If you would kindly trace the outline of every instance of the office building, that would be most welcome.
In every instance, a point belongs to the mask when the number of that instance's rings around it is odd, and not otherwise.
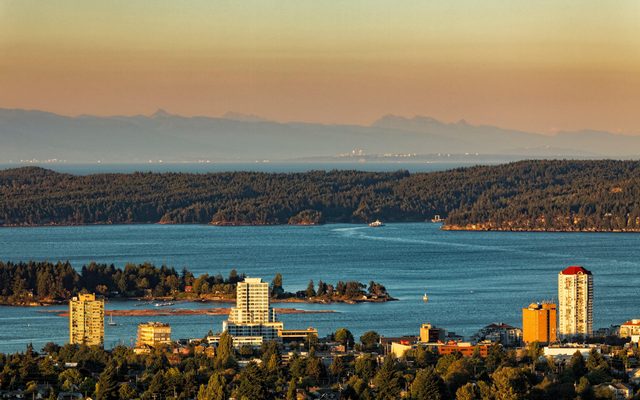
[[[157,322],[150,322],[146,323],[138,324],[136,347],[141,347],[146,346],[155,347],[171,343],[171,328],[169,324]]]
[[[557,308],[556,304],[548,303],[532,303],[526,308],[522,308],[523,340],[526,343],[537,342],[547,344],[556,342],[557,338],[556,330],[557,326]]]
[[[438,328],[427,323],[423,323],[420,328],[420,342],[425,343],[432,343],[443,342],[445,339],[445,333],[446,333],[444,329]]]
[[[96,298],[95,294],[80,294],[76,297],[73,297],[69,304],[69,322],[70,344],[81,344],[91,346],[104,346],[104,300]]]
[[[259,278],[245,278],[244,282],[237,282],[236,305],[231,311],[228,320],[223,322],[223,331],[227,331],[233,338],[235,347],[246,344],[256,346],[260,346],[263,342],[268,340],[281,341],[282,339],[278,333],[283,330],[283,323],[277,320],[275,311],[270,307],[269,284],[263,281]]]
[[[558,279],[559,317],[558,330],[559,334],[564,337],[580,335],[585,336],[591,335],[593,331],[593,277],[591,272],[580,266],[571,266],[559,272]]]

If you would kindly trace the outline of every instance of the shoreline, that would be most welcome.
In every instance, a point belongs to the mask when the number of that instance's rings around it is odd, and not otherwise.
[[[160,298],[108,298],[104,300],[108,303],[112,302],[164,302],[169,301],[183,303],[211,303],[236,304],[236,298],[214,298],[208,299],[204,298],[184,299],[177,299],[170,297],[162,297]],[[270,299],[270,303],[281,303],[285,304],[289,303],[306,304],[320,304],[324,305],[337,304],[346,304],[353,305],[363,303],[384,303],[394,301],[399,301],[398,299],[391,297],[383,299],[366,299],[322,300],[323,299],[313,300],[301,299],[295,298],[275,299]],[[13,307],[50,307],[55,306],[68,305],[69,300],[58,300],[56,301],[37,301],[22,303],[14,303],[0,302],[0,306]]]
[[[110,310],[105,310],[105,316],[122,317],[126,317],[130,316],[139,317],[172,316],[210,315],[215,316],[224,316],[230,313],[231,308],[219,307],[214,308],[192,309],[165,308],[159,309],[150,309]],[[293,308],[273,308],[279,314],[314,314],[337,313],[335,310],[304,310]],[[60,317],[69,317],[69,311],[65,310],[39,310],[40,313],[50,313]]]
[[[243,223],[226,222],[192,223],[152,222],[114,223],[58,223],[36,224],[0,224],[0,229],[21,228],[44,228],[87,227],[110,226],[147,226],[151,225],[172,226],[194,226],[228,228],[241,227],[253,227],[258,228],[290,226],[293,227],[315,227],[329,225],[348,225],[368,227],[367,222],[353,222],[331,221],[333,222],[313,223],[299,223],[295,224],[287,223]],[[418,220],[412,221],[395,221],[385,222],[385,225],[398,224],[441,224],[440,231],[465,232],[499,232],[522,233],[634,233],[640,233],[640,229],[623,229],[603,230],[595,228],[576,229],[536,228],[502,227],[488,226],[480,224],[456,225],[447,225],[437,222]]]

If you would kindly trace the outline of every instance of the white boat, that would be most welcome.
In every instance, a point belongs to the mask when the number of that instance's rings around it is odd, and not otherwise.
[[[110,326],[115,326],[119,325],[117,323],[113,321],[112,316],[112,314],[110,314],[110,316],[108,324]]]
[[[429,300],[427,293],[425,292],[423,296],[423,302],[426,302],[424,303],[428,302],[428,298]]]
[[[381,227],[385,225],[379,220],[376,220],[376,221],[369,223],[369,227]]]
[[[157,303],[154,303],[155,307],[160,307],[171,306],[175,304],[176,303],[170,302],[161,302]]]

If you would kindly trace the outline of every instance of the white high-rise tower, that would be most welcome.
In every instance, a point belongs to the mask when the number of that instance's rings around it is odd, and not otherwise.
[[[582,335],[587,336],[592,334],[593,330],[593,277],[591,272],[580,266],[570,266],[559,273],[558,278],[559,320],[558,331],[561,336],[567,336]]]
[[[272,340],[281,341],[279,334],[283,329],[283,323],[277,321],[275,311],[270,307],[269,284],[263,281],[259,278],[245,278],[244,282],[238,282],[236,289],[236,306],[231,311],[228,320],[223,322],[223,331],[226,331],[233,337],[234,345],[239,346],[243,344],[258,346],[266,340]]]

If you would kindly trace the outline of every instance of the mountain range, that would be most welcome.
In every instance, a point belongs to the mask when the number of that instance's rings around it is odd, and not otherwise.
[[[160,110],[151,115],[117,116],[101,116],[83,115],[72,117],[36,110],[0,109],[0,163],[34,159],[41,160],[57,159],[69,162],[146,162],[150,160],[162,160],[166,162],[196,162],[200,160],[215,162],[243,162],[259,160],[302,160],[315,157],[332,157],[337,159],[349,156],[407,154],[423,155],[440,153],[509,156],[516,158],[635,158],[640,152],[640,136],[626,136],[608,132],[587,130],[546,135],[491,126],[469,124],[463,120],[455,123],[446,123],[429,117],[417,116],[410,118],[392,115],[384,116],[368,126],[273,121],[257,116],[230,112],[220,117],[195,116],[191,117],[176,115]]]

